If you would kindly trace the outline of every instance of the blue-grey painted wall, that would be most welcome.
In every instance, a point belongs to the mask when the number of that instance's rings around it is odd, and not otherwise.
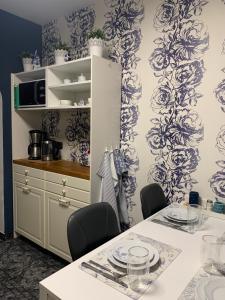
[[[19,56],[23,50],[33,52],[37,49],[39,54],[41,53],[41,38],[42,28],[38,25],[1,10],[0,11],[0,88],[3,98],[3,123],[4,155],[4,185],[5,227],[5,234],[8,235],[13,232],[13,222],[12,179],[12,175],[11,158],[12,154],[11,147],[11,106],[10,83],[10,74],[13,73],[22,71],[22,64]]]

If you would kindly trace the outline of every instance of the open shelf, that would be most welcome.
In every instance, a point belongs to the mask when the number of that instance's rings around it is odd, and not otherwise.
[[[26,82],[36,80],[45,79],[45,72],[46,68],[44,67],[41,68],[27,72],[23,72],[17,73],[15,74],[18,79],[22,82]]]
[[[91,67],[91,57],[86,57],[84,58],[83,58],[66,62],[62,64],[53,65],[48,67],[51,71],[56,71],[67,73],[71,73],[73,74],[75,70],[77,74],[82,72],[85,73],[90,71]]]
[[[75,106],[57,105],[59,106],[45,107],[38,107],[20,108],[16,109],[19,111],[29,111],[46,110],[62,110],[79,109],[87,109],[91,108],[91,105]]]
[[[67,84],[57,84],[49,86],[47,87],[50,89],[58,91],[67,91],[80,92],[89,91],[91,86],[91,80],[85,80],[87,81],[79,82],[75,82]]]

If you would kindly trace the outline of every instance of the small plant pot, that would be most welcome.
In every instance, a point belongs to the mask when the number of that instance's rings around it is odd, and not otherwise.
[[[65,58],[68,54],[68,51],[67,50],[57,49],[56,49],[54,53],[55,55],[55,64],[63,64],[65,62]]]
[[[101,57],[103,56],[104,44],[104,40],[96,38],[93,38],[89,39],[89,52],[90,56],[93,55]]]
[[[25,72],[30,71],[34,70],[33,69],[32,58],[24,58],[22,59],[23,63],[23,67]]]

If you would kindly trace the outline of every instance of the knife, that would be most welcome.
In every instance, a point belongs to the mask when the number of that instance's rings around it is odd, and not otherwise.
[[[155,219],[154,219],[150,221],[163,225],[165,225],[172,228],[180,230],[185,232],[189,232],[183,228],[179,225],[174,225],[176,224],[166,222],[161,220]]]
[[[112,275],[109,274],[85,262],[82,262],[81,265],[83,267],[89,269],[106,278],[117,283],[126,288],[128,288],[128,285],[122,281]]]
[[[120,273],[113,271],[110,269],[92,260],[89,260],[89,262],[87,262],[101,269],[110,273],[112,273],[112,275],[118,278],[123,277],[127,275],[126,273]]]

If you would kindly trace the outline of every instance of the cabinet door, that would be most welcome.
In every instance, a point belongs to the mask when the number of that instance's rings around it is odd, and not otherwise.
[[[24,236],[38,244],[44,247],[44,191],[39,189],[24,185],[16,182],[14,186],[15,206],[15,231]]]
[[[70,216],[73,212],[80,209],[71,204],[73,200],[51,193],[46,193],[46,231],[47,229],[46,236],[46,248],[51,251],[63,258],[71,262],[71,258],[68,244],[67,235],[67,223]]]

